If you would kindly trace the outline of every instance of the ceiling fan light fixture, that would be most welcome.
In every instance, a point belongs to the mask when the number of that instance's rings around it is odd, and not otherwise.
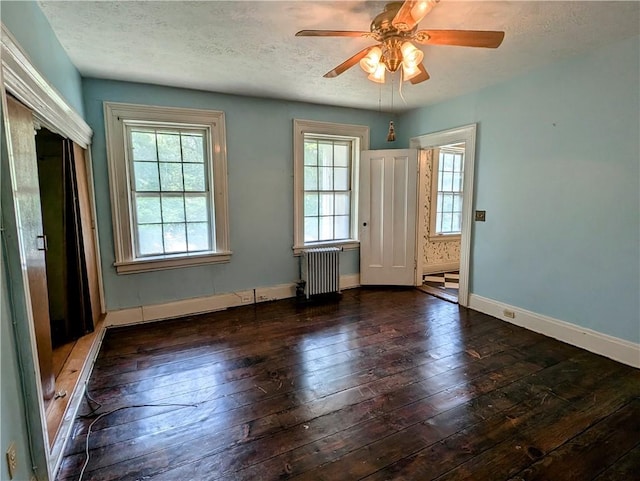
[[[405,32],[412,30],[433,8],[439,0],[409,0],[404,2],[392,22],[393,26],[400,31]]]
[[[362,69],[366,72],[370,74],[374,74],[380,65],[380,61],[382,56],[382,50],[377,46],[370,49],[366,56],[360,60],[360,65]]]
[[[370,80],[377,83],[384,83],[385,81],[385,66],[383,63],[379,63],[376,68],[376,70],[369,75],[368,78]]]
[[[409,69],[416,68],[422,61],[424,57],[424,53],[419,49],[414,46],[411,42],[407,41],[402,44],[401,48],[402,56],[402,60],[403,66]]]
[[[419,75],[421,71],[418,66],[418,65],[408,67],[408,66],[403,63],[402,65],[403,73],[403,78],[402,76],[403,81],[408,81],[414,78]]]

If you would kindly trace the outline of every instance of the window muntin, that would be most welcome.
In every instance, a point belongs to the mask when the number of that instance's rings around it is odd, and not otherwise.
[[[133,229],[135,240],[136,257],[183,254],[215,250],[214,242],[209,174],[210,168],[207,158],[210,158],[206,130],[176,129],[167,129],[135,125],[126,128],[130,167],[130,183]]]
[[[352,239],[351,229],[352,173],[353,141],[347,140],[318,137],[311,134],[304,134],[304,243],[310,243]]]
[[[464,162],[464,150],[457,148],[448,148],[444,147],[439,149],[438,158],[436,164],[437,168],[435,174],[437,174],[436,209],[434,232],[437,235],[457,235],[461,234],[462,216],[463,184]]]

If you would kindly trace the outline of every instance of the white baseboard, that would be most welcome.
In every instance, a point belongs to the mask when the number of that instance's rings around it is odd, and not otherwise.
[[[443,263],[437,264],[428,264],[430,265],[423,264],[423,275],[455,271],[459,270],[460,262],[456,260],[456,262]]]
[[[343,290],[348,289],[355,288],[360,286],[360,273],[345,275],[340,276],[340,289]]]
[[[567,322],[529,311],[474,294],[469,295],[469,307],[494,317],[584,349],[636,368],[640,368],[640,344],[635,343],[605,334]],[[505,311],[512,313],[514,317],[505,317]]]
[[[296,283],[272,286],[196,298],[180,300],[171,302],[112,311],[107,312],[104,325],[107,327],[129,325],[155,321],[208,312],[223,310],[232,307],[295,297],[296,293]],[[351,274],[340,277],[340,290],[358,287],[360,281],[359,274]]]

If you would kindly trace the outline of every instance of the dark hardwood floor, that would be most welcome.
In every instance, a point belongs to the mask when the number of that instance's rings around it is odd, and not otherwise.
[[[285,300],[175,320],[108,330],[88,386],[89,395],[103,405],[93,414],[77,418],[57,480],[77,480],[85,462],[85,439],[90,425],[89,460],[82,480],[226,480],[452,480],[497,481],[632,480],[640,470],[640,371],[425,294],[416,289],[377,289],[346,290],[340,298],[305,303]],[[91,414],[88,401],[82,413]]]

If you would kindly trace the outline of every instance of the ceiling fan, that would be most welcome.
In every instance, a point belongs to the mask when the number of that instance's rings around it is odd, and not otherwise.
[[[418,24],[432,9],[439,0],[406,0],[402,2],[393,2],[386,5],[383,12],[376,16],[372,22],[369,31],[311,30],[300,30],[295,36],[322,37],[362,37],[375,39],[380,44],[366,47],[324,75],[327,78],[336,77],[359,62],[363,70],[369,74],[368,78],[374,82],[385,83],[385,71],[394,73],[402,66],[402,79],[416,84],[429,79],[429,75],[422,63],[424,53],[411,42],[427,45],[448,45],[473,47],[496,48],[503,42],[504,32],[498,31],[452,30],[417,30]]]

